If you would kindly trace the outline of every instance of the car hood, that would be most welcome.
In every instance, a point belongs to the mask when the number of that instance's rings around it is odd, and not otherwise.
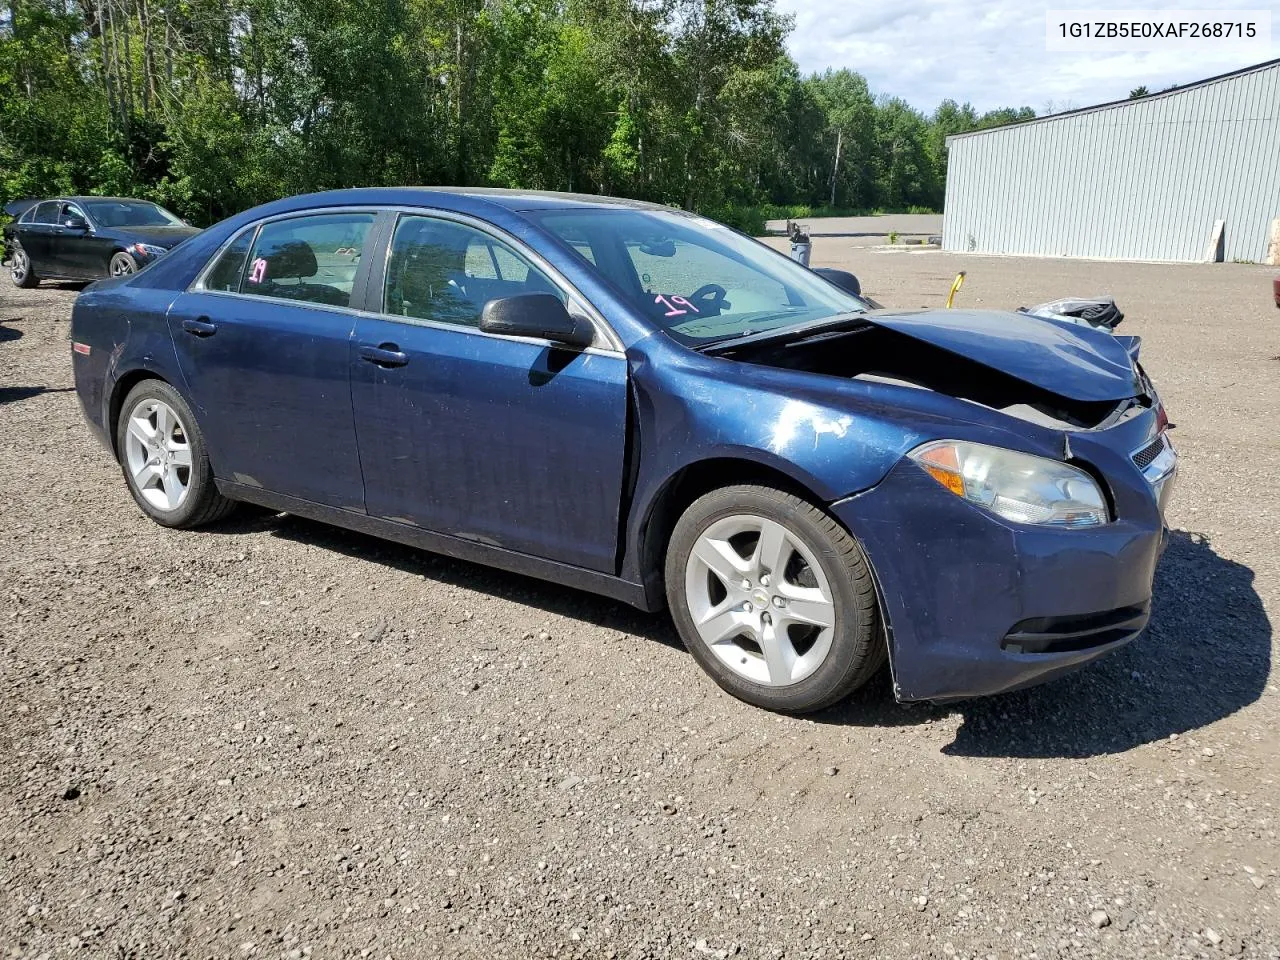
[[[184,240],[201,232],[197,227],[173,225],[175,226],[127,226],[103,228],[102,233],[111,235],[125,241],[148,243],[168,249],[173,247]]]
[[[1109,401],[1125,399],[1141,394],[1141,384],[1126,346],[1110,333],[1022,313],[967,310],[930,310],[926,311],[873,311],[864,318],[872,323],[990,367],[1062,397],[1083,401]]]

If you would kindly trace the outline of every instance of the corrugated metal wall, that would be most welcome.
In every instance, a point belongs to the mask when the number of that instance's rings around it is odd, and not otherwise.
[[[1280,213],[1280,63],[1167,94],[1000,129],[950,138],[942,248],[953,251],[1076,257],[1203,261],[1215,220],[1225,219],[1224,259],[1264,261],[1270,224]]]

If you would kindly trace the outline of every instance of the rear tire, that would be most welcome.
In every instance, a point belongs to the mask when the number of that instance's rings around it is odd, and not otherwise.
[[[34,270],[29,257],[21,247],[16,247],[12,253],[10,266],[12,283],[17,287],[25,289],[34,288],[39,283],[39,279]]]
[[[121,407],[116,429],[117,451],[127,486],[136,503],[155,522],[171,528],[193,528],[221,519],[231,513],[236,504],[219,493],[214,482],[202,433],[191,410],[180,394],[169,384],[159,380],[145,380],[130,391]]]
[[[865,557],[853,537],[827,513],[797,496],[768,487],[745,485],[718,489],[696,500],[678,520],[668,545],[665,567],[666,593],[673,620],[689,652],[722,688],[739,699],[762,708],[791,713],[815,712],[840,700],[872,678],[886,658],[873,582]]]

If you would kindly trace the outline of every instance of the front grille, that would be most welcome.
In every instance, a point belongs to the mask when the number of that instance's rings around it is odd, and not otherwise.
[[[1165,444],[1164,434],[1162,434],[1131,456],[1139,470],[1145,470],[1163,451]]]

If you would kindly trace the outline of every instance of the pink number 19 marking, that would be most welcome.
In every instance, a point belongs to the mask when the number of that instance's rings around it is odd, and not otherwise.
[[[683,315],[691,311],[694,313],[701,313],[687,298],[679,296],[673,296],[669,298],[664,295],[657,295],[655,298],[655,303],[659,303],[669,308],[665,315],[667,317],[673,317]],[[675,305],[680,304],[688,309],[681,309]]]
[[[263,258],[258,258],[254,261],[252,271],[249,278],[250,282],[255,283],[260,283],[263,281],[267,267],[267,261]]]

